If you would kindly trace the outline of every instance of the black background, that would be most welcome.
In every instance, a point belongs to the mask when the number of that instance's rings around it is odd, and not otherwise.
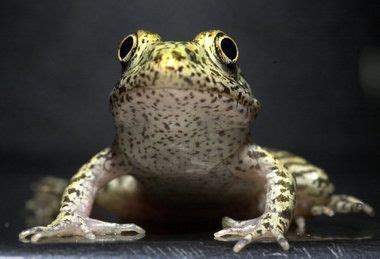
[[[30,196],[29,184],[43,175],[49,174],[69,178],[83,162],[112,141],[114,130],[108,107],[108,95],[121,74],[116,54],[118,42],[126,35],[138,29],[144,29],[159,33],[165,40],[190,40],[200,31],[219,28],[237,40],[240,52],[240,65],[256,96],[264,104],[253,129],[254,140],[262,145],[267,145],[294,151],[327,170],[339,193],[348,193],[364,199],[380,209],[378,189],[380,177],[378,165],[379,151],[379,99],[366,93],[359,69],[363,54],[379,46],[379,20],[375,18],[380,9],[376,1],[143,1],[93,1],[2,1],[0,13],[0,82],[1,88],[0,117],[1,193],[0,201],[0,237],[13,243],[19,230],[23,229],[22,209],[24,201]]]

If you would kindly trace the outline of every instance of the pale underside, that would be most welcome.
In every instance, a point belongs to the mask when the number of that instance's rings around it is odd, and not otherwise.
[[[136,168],[130,173],[129,186],[125,187],[126,192],[134,192],[126,189],[138,190],[144,197],[144,202],[162,210],[169,209],[181,214],[181,208],[202,212],[208,211],[219,216],[229,211],[240,211],[245,215],[256,214],[258,203],[257,197],[262,190],[262,186],[258,187],[233,175],[224,163],[226,159],[235,154],[242,145],[247,144],[252,116],[251,109],[238,103],[235,99],[215,92],[161,88],[149,89],[135,89],[129,93],[129,100],[121,106],[115,116],[119,145],[127,158]],[[131,201],[136,198],[133,194],[125,204],[130,207]],[[122,184],[120,180],[116,179],[113,184]],[[120,213],[120,203],[116,209]],[[126,193],[119,193],[120,198]]]

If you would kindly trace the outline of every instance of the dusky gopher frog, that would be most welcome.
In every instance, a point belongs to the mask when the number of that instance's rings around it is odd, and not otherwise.
[[[285,234],[293,220],[297,224],[299,233],[304,231],[304,218],[311,215],[357,212],[373,213],[373,208],[352,196],[334,194],[334,187],[323,170],[311,164],[304,159],[291,153],[259,146],[252,139],[251,126],[259,110],[260,106],[237,64],[239,53],[236,42],[222,31],[214,30],[199,33],[191,42],[163,41],[158,34],[140,30],[123,39],[119,46],[118,57],[122,67],[121,78],[112,91],[109,100],[116,128],[114,142],[83,165],[70,181],[63,192],[58,215],[52,223],[23,231],[19,236],[21,241],[35,243],[44,238],[79,235],[89,239],[96,239],[96,236],[134,232],[136,239],[144,236],[145,231],[134,223],[120,224],[101,221],[89,217],[94,203],[107,208],[124,218],[150,220],[165,220],[171,222],[186,222],[190,218],[222,219],[223,229],[214,234],[214,239],[222,241],[237,241],[233,249],[236,253],[252,242],[262,239],[276,240],[283,249],[290,249]],[[234,220],[226,215],[245,220]]]

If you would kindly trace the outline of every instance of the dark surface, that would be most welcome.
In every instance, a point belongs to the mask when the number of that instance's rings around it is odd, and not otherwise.
[[[240,64],[257,97],[264,104],[254,128],[254,138],[260,144],[269,145],[294,151],[327,170],[339,193],[348,193],[367,201],[380,211],[379,192],[380,177],[378,165],[379,123],[379,67],[374,66],[376,57],[373,53],[379,52],[379,4],[374,1],[264,1],[106,1],[53,1],[40,1],[36,2],[14,1],[0,3],[0,80],[2,92],[0,106],[0,174],[0,254],[16,255],[39,254],[83,255],[208,256],[230,256],[232,244],[220,243],[212,240],[212,233],[151,236],[144,240],[126,244],[86,245],[51,245],[31,246],[17,243],[17,233],[24,228],[22,211],[25,201],[31,194],[29,189],[30,183],[47,174],[70,177],[83,162],[112,141],[114,133],[107,100],[108,95],[119,76],[120,68],[116,56],[116,46],[125,35],[140,28],[157,32],[169,40],[191,40],[199,31],[217,28],[222,29],[237,41],[240,53]],[[370,240],[350,240],[311,242],[293,242],[291,250],[285,254],[275,244],[261,244],[251,247],[244,255],[288,255],[330,257],[360,255],[364,257],[379,256],[379,218],[370,219],[362,215],[315,219],[310,229],[328,236],[349,236],[354,237],[373,236]],[[366,68],[373,66],[375,76],[367,76]]]
[[[1,251],[0,255],[5,256],[57,256],[61,255],[70,256],[86,256],[91,257],[102,256],[124,257],[127,255],[133,257],[159,257],[163,258],[172,257],[220,258],[231,257],[273,257],[312,258],[336,258],[340,257],[367,258],[378,258],[380,241],[367,241],[345,242],[347,241],[303,242],[293,243],[291,249],[287,252],[282,252],[276,244],[259,244],[237,255],[232,252],[231,246],[225,244],[199,238],[196,240],[186,237],[175,237],[171,240],[166,240],[161,237],[156,237],[158,238],[125,244],[118,243],[116,244],[84,245],[80,244],[72,245],[38,245],[33,247],[22,245],[13,246],[18,250],[9,249],[9,246],[4,246],[0,244]]]

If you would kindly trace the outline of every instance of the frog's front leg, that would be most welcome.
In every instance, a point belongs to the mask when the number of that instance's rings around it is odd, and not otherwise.
[[[239,240],[234,247],[234,251],[238,252],[251,243],[257,240],[264,239],[269,239],[276,240],[284,250],[289,250],[289,245],[284,235],[290,224],[295,202],[295,181],[293,177],[271,154],[255,144],[251,144],[243,148],[232,158],[226,162],[232,173],[239,177],[248,181],[252,181],[256,186],[263,182],[265,193],[265,204],[264,213],[258,218],[240,222],[227,218],[223,218],[223,225],[229,227],[214,234],[216,240],[224,241]]]
[[[136,232],[135,239],[143,237],[145,233],[143,229],[133,224],[120,224],[105,222],[89,218],[92,207],[97,191],[104,185],[113,179],[127,173],[131,170],[132,166],[124,160],[121,153],[115,144],[112,147],[104,149],[96,155],[88,162],[82,166],[76,175],[72,178],[63,195],[60,210],[56,219],[50,224],[46,226],[39,226],[24,231],[19,234],[20,241],[27,242],[37,242],[43,238],[67,236],[82,236],[88,239],[95,239],[96,235],[117,234],[121,234],[125,232]]]

